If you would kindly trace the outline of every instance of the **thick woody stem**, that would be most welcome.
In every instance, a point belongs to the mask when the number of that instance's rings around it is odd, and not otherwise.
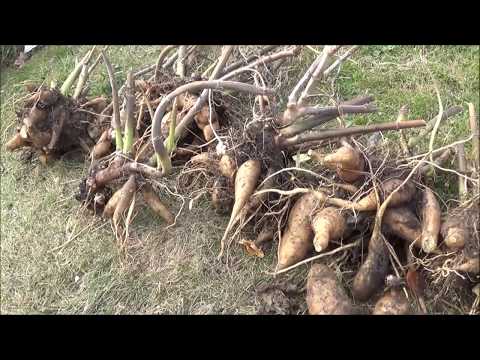
[[[309,81],[314,72],[322,58],[320,54],[310,66],[299,81],[295,86],[289,96],[288,99],[287,107],[292,107],[296,106],[298,100],[299,94],[299,93],[306,82]]]
[[[316,81],[320,79],[323,75],[323,73],[329,64],[330,57],[336,53],[341,46],[325,46],[320,56],[320,60],[317,66],[309,80],[304,90],[300,96],[298,103],[300,105],[304,103],[309,94],[311,89]]]
[[[123,147],[120,120],[120,113],[119,106],[118,93],[116,87],[114,74],[112,66],[106,55],[102,49],[101,53],[108,72],[112,93],[113,112],[111,122],[112,127],[115,132],[115,139],[116,147],[117,151],[121,151]]]
[[[173,64],[178,57],[179,53],[177,50],[170,58],[168,58],[162,66],[162,68],[166,69],[167,68]],[[190,46],[187,51],[187,57],[197,46],[195,45],[191,46]]]
[[[343,137],[382,131],[397,130],[405,128],[421,127],[426,125],[425,120],[413,120],[400,123],[396,122],[389,122],[364,126],[336,129],[331,130],[313,131],[309,133],[297,135],[293,137],[287,138],[280,136],[276,138],[277,145],[282,148],[298,144],[309,141],[329,139],[332,138]]]
[[[97,57],[93,63],[88,69],[88,76],[89,76],[100,62],[102,58],[102,56],[100,52],[97,56]],[[108,45],[103,48],[103,51],[105,51],[107,50],[109,46]]]
[[[434,154],[434,164],[440,166],[447,161],[450,156],[454,154],[454,150],[451,148],[447,148],[447,149],[440,153]],[[430,164],[426,164],[419,168],[419,173],[423,176],[428,176],[428,175],[431,170],[431,166]]]

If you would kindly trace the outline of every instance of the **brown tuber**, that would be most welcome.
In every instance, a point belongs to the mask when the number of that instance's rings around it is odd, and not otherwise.
[[[403,207],[399,207],[397,208],[390,208],[385,211],[383,218],[383,223],[389,232],[398,237],[411,243],[420,248],[421,246],[421,241],[422,231],[420,222],[410,209]]]
[[[421,240],[422,246],[422,250],[427,253],[430,253],[436,250],[437,246],[440,229],[441,213],[440,206],[432,190],[428,188],[425,188],[423,194],[421,205],[422,229],[422,236]]]
[[[466,219],[458,214],[452,214],[444,221],[441,227],[441,233],[445,244],[448,248],[453,250],[462,249],[469,240],[469,233],[467,228]]]
[[[224,154],[220,159],[218,164],[220,173],[224,176],[225,176],[233,180],[236,172],[237,170],[236,162],[235,161],[230,155]]]
[[[28,142],[21,136],[20,132],[19,132],[15,134],[13,138],[12,138],[7,142],[5,146],[8,151],[13,151],[17,149],[28,145]]]
[[[109,130],[105,130],[101,135],[99,139],[95,145],[92,150],[92,157],[94,160],[99,159],[109,154],[110,150],[112,146],[110,132]]]
[[[143,186],[141,191],[146,204],[169,225],[173,224],[175,222],[175,218],[166,205],[164,205],[158,196],[154,191],[152,187],[148,184]]]
[[[224,176],[219,176],[215,181],[213,185],[213,189],[211,194],[212,198],[212,203],[217,213],[222,214],[229,213],[232,207],[234,198],[233,197],[233,187],[231,184],[230,179]]]
[[[338,209],[331,207],[326,207],[315,214],[312,220],[312,227],[315,235],[313,241],[314,247],[317,252],[320,252],[327,248],[330,241],[340,239],[343,235],[346,229],[346,222],[343,214]]]
[[[404,204],[410,201],[414,197],[416,190],[415,186],[411,181],[407,181],[403,187],[394,194],[389,203],[389,207],[396,207]],[[370,193],[356,203],[354,205],[354,210],[359,211],[373,211],[377,209],[377,201],[375,192],[373,189]],[[390,179],[382,183],[381,187],[380,196],[386,198],[396,189],[403,183],[403,180],[396,178]]]
[[[288,219],[285,232],[283,233],[279,244],[278,255],[278,259],[276,272],[290,266],[304,259],[312,248],[314,235],[310,220],[311,215],[319,203],[315,195],[311,193],[307,193],[298,198],[291,210]]]
[[[261,164],[259,160],[250,159],[243,163],[239,168],[235,177],[234,194],[234,203],[230,219],[221,242],[221,249],[219,257],[223,256],[223,252],[226,238],[229,232],[237,220],[243,207],[245,206],[253,193],[257,185],[261,170]]]
[[[382,296],[377,302],[373,311],[372,315],[406,315],[410,313],[410,308],[408,300],[405,296],[399,289],[393,288]]]
[[[318,263],[312,265],[307,278],[307,292],[306,299],[309,315],[348,315],[354,313],[352,303],[342,286],[337,279],[335,272],[326,265]]]
[[[310,150],[308,154],[322,165],[332,170],[335,170],[340,179],[347,182],[354,182],[361,176],[365,166],[365,160],[360,152],[349,144],[345,144],[335,152],[331,154],[324,155],[317,152]]]
[[[478,256],[474,258],[466,258],[466,261],[459,265],[454,268],[455,271],[470,273],[476,275],[480,274],[480,259]]]
[[[113,222],[116,228],[118,226],[122,217],[124,213],[129,207],[132,201],[136,191],[136,184],[135,175],[131,174],[129,178],[124,184],[120,190],[119,199],[113,214]]]
[[[103,215],[106,217],[110,218],[112,217],[117,206],[119,200],[122,193],[122,188],[120,188],[114,193],[105,206],[103,211]]]

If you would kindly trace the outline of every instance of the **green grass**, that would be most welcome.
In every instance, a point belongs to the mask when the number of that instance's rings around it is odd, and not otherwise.
[[[109,223],[92,217],[79,209],[79,204],[72,196],[85,172],[85,165],[74,162],[58,162],[46,168],[37,163],[20,163],[18,153],[6,153],[2,146],[12,134],[16,125],[14,101],[25,94],[23,82],[48,83],[55,78],[60,86],[74,66],[76,57],[80,59],[89,46],[48,46],[34,55],[21,70],[7,69],[1,72],[1,89],[0,130],[2,147],[1,156],[1,313],[254,313],[257,302],[254,289],[259,283],[271,280],[265,272],[273,269],[276,258],[273,250],[263,260],[246,257],[240,248],[232,252],[237,264],[229,270],[215,260],[227,218],[215,215],[206,199],[200,199],[191,211],[185,210],[176,228],[164,230],[164,224],[147,210],[141,210],[133,225],[133,240],[135,244],[127,261],[121,261]],[[366,46],[344,65],[336,83],[336,89],[343,100],[364,93],[374,94],[380,113],[350,118],[356,124],[395,120],[399,107],[406,103],[410,108],[410,118],[431,119],[439,111],[432,79],[427,70],[428,66],[438,83],[444,107],[472,102],[479,108],[479,47],[453,46]],[[115,65],[118,84],[124,82],[128,68],[137,69],[155,62],[159,46],[112,46],[109,51],[110,61]],[[468,115],[466,110],[442,125],[435,147],[469,136]],[[91,95],[111,94],[107,74],[101,64],[91,78]],[[293,83],[316,54],[306,49],[304,59],[285,74],[287,83]],[[455,197],[456,185],[454,177],[447,178],[451,183],[442,183],[438,190]],[[167,201],[176,211],[181,205],[174,196],[166,196]],[[297,279],[304,279],[306,268],[301,268],[289,275]],[[329,85],[317,89],[329,95],[333,91]],[[54,250],[73,237],[73,241],[63,248]],[[421,62],[421,53],[427,58],[427,65]],[[417,150],[426,150],[426,143],[422,143]]]

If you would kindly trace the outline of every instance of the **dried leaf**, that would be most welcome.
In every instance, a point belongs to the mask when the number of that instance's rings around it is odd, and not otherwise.
[[[253,241],[247,240],[243,240],[243,239],[239,241],[239,244],[244,245],[245,249],[250,256],[256,256],[262,258],[264,257],[264,254],[262,250],[257,247]]]
[[[416,296],[423,297],[425,289],[426,283],[425,285],[425,280],[422,274],[414,269],[410,268],[407,273],[406,278],[406,282],[409,288],[414,292]]]

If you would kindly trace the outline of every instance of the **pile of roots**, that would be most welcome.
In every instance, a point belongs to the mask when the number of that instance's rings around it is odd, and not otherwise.
[[[378,112],[372,96],[361,96],[329,106],[310,104],[314,88],[340,70],[342,63],[355,53],[358,47],[326,46],[289,92],[288,99],[280,99],[276,73],[300,54],[302,47],[267,46],[255,49],[249,54],[241,53],[235,46],[223,46],[218,58],[205,67],[199,46],[165,46],[155,64],[137,72],[129,71],[126,82],[118,91],[112,67],[103,48],[94,64],[103,61],[110,78],[112,97],[110,104],[104,97],[87,100],[80,84],[72,97],[54,87],[34,87],[19,116],[22,122],[17,133],[7,145],[9,151],[25,146],[38,153],[43,162],[77,148],[88,152],[90,165],[87,175],[80,185],[77,199],[96,214],[110,218],[120,247],[126,249],[129,228],[138,200],[152,209],[167,226],[175,226],[177,215],[162,200],[166,178],[175,179],[178,191],[192,202],[206,194],[219,216],[227,216],[229,220],[220,242],[219,260],[228,266],[231,246],[243,246],[247,255],[262,258],[269,252],[277,252],[277,263],[273,277],[303,266],[310,266],[306,281],[306,307],[309,314],[397,314],[442,312],[441,303],[457,297],[470,300],[470,313],[477,311],[480,242],[478,229],[479,167],[478,121],[472,103],[468,110],[472,136],[444,147],[417,154],[420,141],[428,136],[432,145],[442,120],[464,111],[460,105],[443,110],[431,121],[408,119],[408,107],[399,108],[398,119],[366,126],[345,127],[345,117]],[[441,202],[434,190],[441,178],[433,174],[443,172],[459,177],[458,205],[442,213]],[[377,134],[389,131],[398,132],[398,147],[378,140]],[[82,60],[76,77],[90,73],[87,65],[94,49]],[[288,304],[288,294],[270,285],[268,301],[274,303],[272,294],[280,292]],[[471,140],[474,154],[467,160],[463,145]],[[272,312],[289,313],[301,310],[277,310]],[[336,120],[338,127],[330,126]]]

